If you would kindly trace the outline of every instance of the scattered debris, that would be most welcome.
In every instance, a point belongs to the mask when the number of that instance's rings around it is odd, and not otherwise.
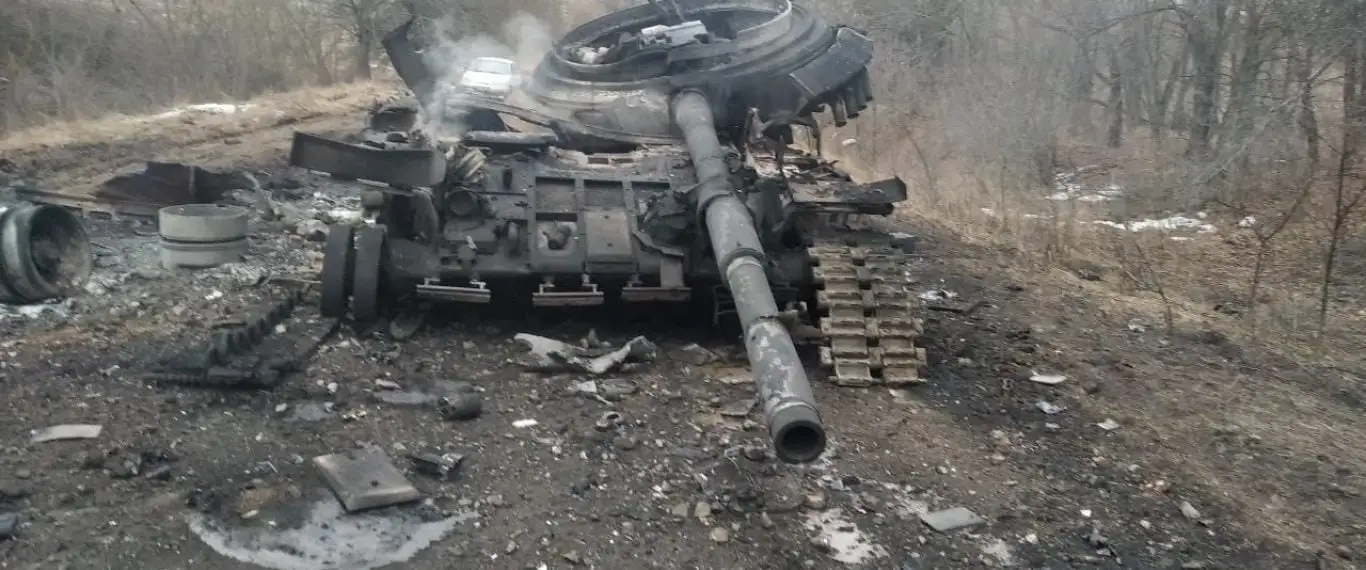
[[[965,507],[956,507],[948,509],[920,514],[921,521],[933,529],[940,532],[947,532],[975,525],[984,524],[986,521]]]
[[[0,303],[22,305],[34,304],[71,296],[83,290],[90,278],[94,267],[92,244],[80,219],[65,209],[53,206],[0,202]]]
[[[42,204],[75,208],[82,211],[103,212],[115,216],[124,215],[154,218],[160,208],[184,204],[207,204],[222,200],[231,190],[252,188],[250,180],[240,171],[214,171],[198,166],[175,163],[148,161],[143,172],[117,175],[105,182],[91,194],[81,195],[24,187],[15,191],[20,199]]]
[[[158,214],[162,266],[170,271],[179,268],[210,268],[238,261],[247,253],[249,246],[247,238],[249,211],[243,207],[215,204],[187,204],[162,208]]]
[[[695,343],[680,348],[676,353],[675,358],[695,366],[701,366],[709,364],[718,360],[718,356],[711,351]]]
[[[1051,386],[1060,384],[1066,381],[1066,376],[1054,374],[1042,374],[1035,372],[1030,377],[1030,381],[1037,383]]]
[[[450,453],[445,454],[427,453],[412,453],[409,457],[418,471],[443,480],[447,478],[458,469],[465,459],[465,455]]]
[[[926,291],[919,294],[917,297],[923,301],[935,301],[956,299],[958,296],[957,292],[939,289]]]
[[[445,419],[456,421],[465,421],[477,418],[483,413],[483,401],[479,394],[472,392],[459,393],[440,398],[438,402],[438,410]]]
[[[67,424],[54,426],[33,431],[31,443],[41,443],[53,441],[97,438],[102,432],[103,426],[90,424]]]
[[[1103,421],[1096,424],[1096,426],[1106,431],[1113,431],[1118,429],[1121,427],[1119,423],[1112,419],[1107,419]]]
[[[421,494],[392,463],[384,452],[376,448],[369,448],[349,452],[315,457],[313,461],[324,479],[348,512],[353,512],[416,501],[422,498]]]
[[[1040,400],[1035,403],[1036,408],[1048,415],[1055,415],[1061,413],[1067,409],[1065,405],[1055,404],[1044,400]]]
[[[648,362],[656,358],[658,350],[656,346],[643,336],[637,336],[620,348],[604,353],[600,350],[594,350],[556,340],[520,332],[514,339],[527,348],[533,359],[532,368],[545,371],[571,369],[594,375],[601,375],[617,368],[628,362]]]

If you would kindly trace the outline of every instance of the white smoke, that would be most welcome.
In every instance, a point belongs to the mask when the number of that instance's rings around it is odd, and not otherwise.
[[[453,37],[456,24],[449,16],[433,22],[434,42],[422,53],[424,62],[433,75],[437,95],[426,110],[427,122],[424,129],[438,137],[460,132],[458,118],[454,116],[456,110],[447,108],[444,95],[454,94],[462,73],[472,60],[482,57],[496,57],[514,61],[524,83],[546,53],[553,49],[555,38],[551,27],[532,14],[519,11],[501,25],[501,38],[488,34],[478,34]],[[513,104],[524,101],[508,101]]]

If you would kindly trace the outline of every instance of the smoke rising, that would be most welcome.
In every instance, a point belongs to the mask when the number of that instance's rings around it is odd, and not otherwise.
[[[424,63],[434,76],[437,95],[426,110],[427,122],[424,129],[437,136],[449,136],[461,132],[458,109],[448,108],[445,102],[447,96],[455,93],[462,73],[472,60],[482,57],[504,58],[515,62],[524,81],[539,63],[544,54],[553,48],[555,37],[551,26],[529,13],[517,12],[501,25],[501,37],[488,34],[480,34],[459,36],[452,32],[458,28],[453,19],[448,16],[435,21],[433,27],[434,42],[422,54]]]

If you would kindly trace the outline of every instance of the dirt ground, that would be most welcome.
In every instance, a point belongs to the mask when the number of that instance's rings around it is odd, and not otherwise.
[[[49,307],[0,308],[0,514],[18,514],[15,536],[0,539],[0,568],[545,568],[1215,568],[1238,569],[1357,568],[1366,554],[1366,388],[1347,372],[1287,362],[1197,325],[1166,332],[1153,312],[1103,293],[1106,277],[1024,273],[1010,264],[1011,254],[968,245],[929,221],[909,217],[904,230],[923,235],[922,288],[953,293],[953,299],[926,302],[929,383],[910,390],[837,388],[811,373],[832,446],[824,459],[808,467],[780,464],[766,451],[736,330],[645,315],[601,320],[432,311],[416,335],[400,342],[384,331],[341,329],[300,374],[271,390],[224,391],[150,386],[138,373],[219,322],[238,320],[281,295],[269,277],[312,277],[321,245],[283,221],[255,223],[252,255],[243,263],[195,274],[160,271],[149,225],[91,220],[100,266],[88,294]],[[0,151],[40,185],[79,186],[151,157],[253,166],[267,173],[278,198],[304,218],[350,203],[357,189],[280,167],[291,129],[322,131],[352,128],[376,92],[339,94],[328,112],[233,124],[230,144],[185,123],[150,134],[109,136],[93,150],[75,137],[26,146],[9,138]],[[310,458],[374,445],[389,454],[426,499],[420,505],[344,515],[319,478]],[[580,392],[585,375],[530,373],[511,339],[520,331],[575,342],[590,331],[617,345],[642,334],[659,346],[657,360],[596,380],[597,397]],[[921,513],[965,506],[984,520],[966,529],[940,533],[921,522]],[[94,439],[30,444],[31,430],[66,423],[103,425]],[[452,475],[444,479],[417,472],[405,456],[424,451],[465,456]],[[473,391],[483,403],[478,417],[447,420],[431,400]],[[322,322],[309,303],[286,326],[282,339],[321,334]],[[598,427],[609,410],[622,421]]]

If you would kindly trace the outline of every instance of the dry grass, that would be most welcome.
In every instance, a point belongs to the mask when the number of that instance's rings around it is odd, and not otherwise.
[[[156,138],[176,142],[202,140],[210,133],[221,136],[248,131],[267,123],[286,123],[324,115],[344,115],[365,108],[377,100],[392,95],[400,86],[388,81],[372,81],[270,94],[244,102],[220,101],[211,104],[237,104],[238,111],[230,113],[184,110],[194,104],[178,105],[160,113],[137,116],[117,114],[87,121],[61,121],[10,133],[0,138],[0,152],[8,156],[20,156],[73,147],[90,147],[119,144],[131,140]]]
[[[184,162],[210,166],[255,166],[280,163],[286,155],[293,130],[321,132],[358,129],[361,124],[363,111],[378,101],[392,98],[398,85],[384,80],[274,94],[252,100],[232,114],[190,111],[176,115],[116,116],[90,121],[68,122],[17,132],[0,140],[0,154],[12,163],[20,176],[28,176],[41,186],[72,194],[86,193],[117,172],[138,169],[147,160]]]
[[[1366,424],[1358,398],[1366,396],[1366,308],[1366,285],[1358,278],[1366,256],[1353,238],[1345,242],[1330,299],[1327,327],[1320,332],[1317,321],[1322,265],[1333,181],[1321,176],[1303,213],[1270,243],[1257,299],[1249,299],[1258,242],[1252,230],[1237,227],[1242,215],[1273,221],[1286,210],[1291,177],[1275,171],[1258,171],[1260,195],[1246,182],[1239,211],[1206,205],[1207,222],[1219,227],[1216,233],[1125,232],[1088,222],[1105,219],[1161,218],[1175,213],[1195,217],[1200,199],[1214,190],[1190,184],[1191,175],[1170,151],[1133,144],[1117,150],[1081,144],[1066,145],[1058,160],[1064,170],[1096,164],[1084,183],[1102,188],[1112,183],[1124,188],[1123,203],[1059,203],[1044,198],[1057,190],[999,162],[973,163],[957,154],[929,122],[907,123],[890,133],[854,127],[831,133],[825,145],[866,178],[894,173],[906,178],[914,190],[899,214],[910,223],[934,226],[928,233],[949,233],[985,255],[946,261],[963,271],[1026,285],[1031,300],[1006,308],[1021,323],[1068,323],[1048,334],[1052,357],[1073,376],[1110,382],[1102,393],[1073,392],[1089,412],[1120,421],[1137,460],[1166,465],[1186,481],[1210,489],[1240,514],[1234,522],[1255,536],[1312,550],[1331,548],[1361,517],[1340,497],[1365,491],[1359,478],[1341,478],[1341,473],[1366,473]],[[1115,369],[1095,364],[1111,359],[1126,363]],[[1129,331],[1129,323],[1142,324],[1143,334]],[[1350,227],[1361,228],[1366,220],[1355,218]]]

